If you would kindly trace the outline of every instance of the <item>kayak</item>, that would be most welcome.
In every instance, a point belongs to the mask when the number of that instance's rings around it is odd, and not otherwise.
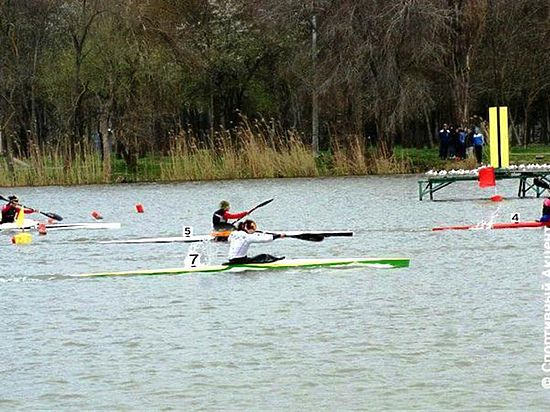
[[[191,243],[207,241],[215,240],[215,236],[211,235],[198,235],[194,236],[163,237],[149,238],[125,239],[121,239],[105,241],[101,241],[98,243],[105,244],[131,244],[154,243],[175,243],[179,242],[186,243]]]
[[[510,229],[531,228],[550,227],[550,222],[525,221],[527,222],[522,222],[500,223],[496,223],[489,225],[468,225],[458,226],[436,227],[432,228],[432,231],[455,230],[472,230],[495,229]]]
[[[86,229],[120,229],[121,225],[120,223],[97,222],[89,223],[62,223],[59,222],[55,223],[44,223],[44,225],[47,230],[63,230]],[[37,221],[30,219],[25,219],[22,227],[18,227],[16,223],[10,223],[0,224],[0,232],[26,230],[36,230],[42,222]]]
[[[250,271],[281,270],[281,269],[300,268],[337,267],[359,267],[382,268],[401,268],[409,266],[410,259],[406,258],[372,258],[365,257],[361,258],[342,258],[308,259],[283,259],[275,262],[267,263],[256,263],[225,265],[202,265],[177,268],[170,268],[147,270],[148,269],[116,272],[90,273],[85,274],[69,275],[72,277],[99,277],[122,276],[151,275],[175,275],[199,273],[239,272]]]
[[[92,223],[64,223],[44,224],[47,230],[63,230],[86,229],[121,229],[121,224],[117,222],[94,222]]]
[[[36,221],[31,219],[24,219],[23,224],[20,228],[15,222],[9,223],[4,223],[0,224],[0,232],[6,231],[23,230],[32,229],[37,227],[39,223],[39,222]]]
[[[191,243],[207,241],[225,241],[228,239],[230,232],[226,231],[224,232],[212,232],[211,234],[186,236],[166,237],[139,238],[135,239],[123,239],[104,241],[98,242],[104,244],[130,244],[153,243],[175,243],[179,242],[186,243]],[[287,237],[296,238],[304,240],[314,240],[316,241],[325,237],[332,237],[341,236],[348,237],[353,236],[353,231],[269,231],[265,233],[275,234],[284,233]]]

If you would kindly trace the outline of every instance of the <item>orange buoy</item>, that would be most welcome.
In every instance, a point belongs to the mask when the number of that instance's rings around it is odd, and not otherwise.
[[[47,229],[45,224],[44,223],[40,223],[38,226],[38,233],[41,235],[46,235],[47,233]]]
[[[95,211],[92,211],[91,215],[94,219],[99,220],[103,219],[103,218],[100,212],[93,210]]]
[[[137,213],[144,213],[144,208],[142,204],[141,203],[137,203],[135,206]]]

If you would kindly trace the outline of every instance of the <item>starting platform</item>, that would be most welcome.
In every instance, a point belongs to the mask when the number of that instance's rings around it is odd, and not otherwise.
[[[538,178],[550,184],[550,170],[540,170],[526,171],[495,169],[495,180],[511,179],[515,179],[519,180],[518,195],[519,198],[525,198],[527,194],[532,191],[538,199],[546,189],[536,186],[531,179]],[[452,175],[450,176],[430,176],[418,181],[419,191],[419,200],[423,200],[426,195],[429,195],[430,200],[434,200],[434,193],[456,182],[465,181],[478,181],[478,175]]]

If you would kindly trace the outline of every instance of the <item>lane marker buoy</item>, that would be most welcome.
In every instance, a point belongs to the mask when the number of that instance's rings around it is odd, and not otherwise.
[[[32,236],[30,233],[26,232],[20,232],[22,233],[15,234],[12,238],[11,240],[13,244],[30,244],[32,241]]]
[[[47,229],[45,224],[44,223],[40,223],[38,226],[38,233],[41,235],[46,235],[47,233]]]

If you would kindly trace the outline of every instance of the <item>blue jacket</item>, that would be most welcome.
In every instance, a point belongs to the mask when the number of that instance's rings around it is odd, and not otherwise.
[[[476,146],[483,146],[484,144],[484,138],[482,134],[480,133],[475,133],[473,136],[473,145]]]

